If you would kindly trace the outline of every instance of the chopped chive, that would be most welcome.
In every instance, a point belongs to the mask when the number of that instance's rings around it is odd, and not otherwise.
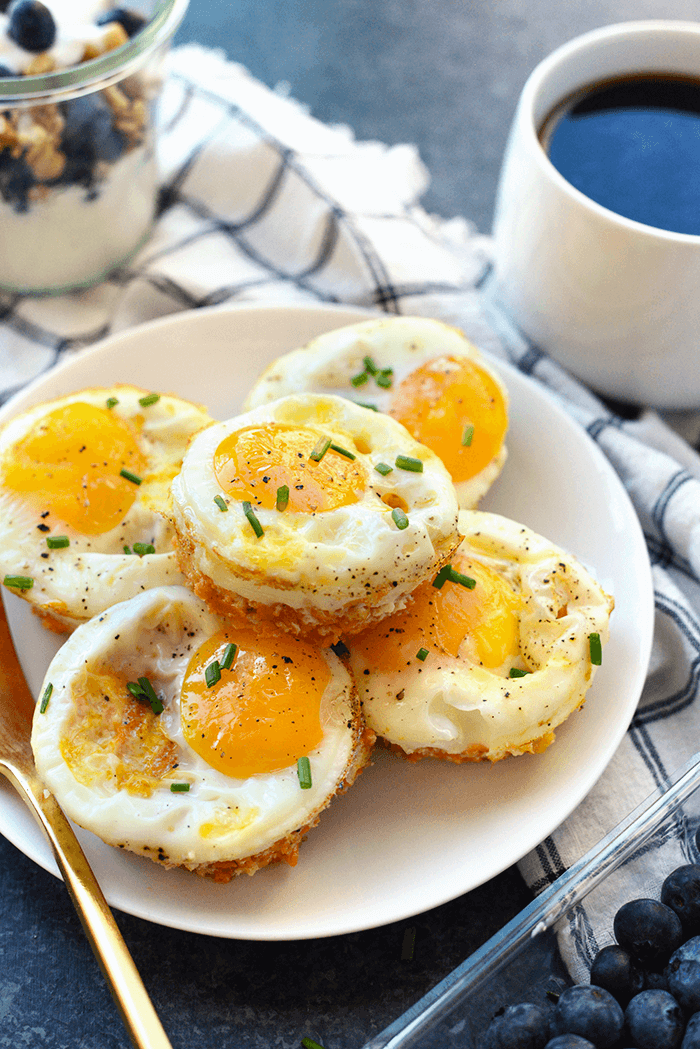
[[[137,682],[128,682],[126,687],[131,695],[137,698],[141,698],[145,697],[145,693],[141,687]]]
[[[427,649],[422,647],[416,652],[416,658],[421,661],[425,661],[429,653]]]
[[[310,459],[317,462],[321,460],[331,446],[331,439],[327,437],[321,437],[309,454]]]
[[[474,424],[467,424],[464,428],[461,442],[462,446],[467,447],[471,446],[472,441],[474,433]]]
[[[334,653],[340,658],[345,658],[350,655],[350,651],[346,645],[340,640],[334,644],[330,646]]]
[[[351,377],[350,381],[353,387],[358,387],[366,383],[369,377],[366,371],[363,371]]]
[[[408,528],[409,520],[405,512],[400,508],[396,507],[392,511],[392,517],[398,529],[401,530]]]
[[[311,770],[309,758],[306,756],[298,758],[297,765],[297,769],[299,781],[301,789],[309,789],[312,785]]]
[[[120,476],[133,483],[139,486],[142,482],[142,478],[138,476],[124,468],[122,468],[120,472]]]
[[[47,537],[46,543],[49,549],[60,549],[69,547],[70,543],[70,539],[66,536],[54,536],[52,537]]]
[[[405,470],[412,472],[421,473],[423,472],[423,464],[422,460],[413,457],[402,455],[397,455],[395,462],[396,467]]]
[[[181,783],[171,783],[170,788],[171,792],[188,792],[190,789],[190,784],[185,782]]]
[[[383,476],[385,476],[392,472],[393,472],[393,467],[383,462],[380,462],[374,466],[374,470],[379,473]]]
[[[155,554],[155,548],[153,544],[139,543],[138,542],[133,544],[133,552],[140,557],[142,557],[148,554]]]
[[[255,513],[252,508],[251,503],[247,501],[243,501],[242,506],[244,513],[257,537],[260,538],[264,533],[263,529]]]
[[[106,401],[106,408],[111,409],[116,406],[119,402],[116,397],[109,397]]]
[[[376,385],[382,388],[387,389],[392,386],[393,378],[393,369],[389,368],[380,371],[375,377]]]
[[[214,497],[214,502],[222,513],[228,511],[228,506],[223,497],[219,494]]]
[[[45,713],[51,696],[53,691],[53,684],[51,682],[47,683],[40,702],[40,713]]]
[[[289,500],[289,489],[288,485],[283,485],[278,487],[276,495],[276,509],[282,513],[287,508]]]
[[[334,443],[331,443],[330,448],[339,454],[351,460],[356,460],[356,455],[343,447]]]
[[[458,572],[450,566],[449,569],[448,580],[452,582],[457,583],[464,586],[468,589],[474,589],[476,585],[476,580],[473,578]]]
[[[511,667],[509,673],[509,678],[519,678],[529,675],[530,671],[521,669],[516,667]]]
[[[160,714],[163,710],[163,704],[157,695],[150,680],[146,677],[139,677],[138,682],[143,694],[150,704],[154,714]]]
[[[221,678],[221,667],[218,660],[213,660],[205,669],[205,681],[208,688],[213,687]]]
[[[602,647],[600,634],[596,632],[589,634],[589,648],[591,663],[598,666],[602,664]]]
[[[369,356],[365,356],[363,359],[363,362],[366,372],[372,375],[376,375],[379,370],[377,366]]]
[[[128,545],[124,545],[123,550],[126,555],[132,555],[132,551],[130,547]]]
[[[232,664],[238,649],[238,646],[234,643],[228,643],[225,648],[220,664],[221,669],[225,669],[227,670],[231,669]]]
[[[310,1038],[304,1037],[301,1042],[302,1049],[324,1049],[324,1047]]]
[[[356,402],[359,406],[375,412],[380,412],[377,406],[367,402]]]
[[[7,587],[19,590],[28,590],[32,588],[34,584],[33,578],[21,576],[6,575],[3,580],[3,584]]]
[[[156,403],[160,400],[160,394],[154,393],[149,394],[139,398],[139,404],[143,407],[148,407]]]
[[[451,566],[449,565],[444,565],[439,571],[433,581],[433,586],[438,589],[441,589],[444,584],[450,576]]]

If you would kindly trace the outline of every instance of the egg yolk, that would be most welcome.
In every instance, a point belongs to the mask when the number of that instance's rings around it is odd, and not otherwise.
[[[16,493],[39,512],[48,512],[81,534],[99,535],[117,526],[131,507],[137,495],[138,485],[120,475],[122,468],[138,477],[143,473],[146,464],[133,432],[127,423],[108,409],[82,402],[75,402],[55,409],[42,416],[5,456],[0,469],[5,487]]]
[[[443,355],[429,362],[410,373],[395,390],[388,413],[403,424],[416,439],[430,448],[440,457],[455,483],[463,482],[477,475],[499,453],[507,428],[507,409],[500,387],[488,373],[471,359]]]
[[[477,581],[472,590],[459,583],[446,581],[440,590],[428,582],[415,591],[410,605],[400,612],[392,615],[378,625],[354,637],[351,642],[352,649],[361,653],[369,667],[378,672],[398,672],[416,660],[416,654],[422,647],[428,650],[428,660],[434,653],[457,657],[464,642],[468,651],[461,653],[490,669],[501,667],[519,655],[519,613],[523,605],[522,599],[497,572],[477,561],[458,554],[451,562],[456,571]]]
[[[267,509],[275,508],[278,488],[286,486],[289,490],[287,509],[294,512],[318,512],[356,503],[366,486],[366,475],[356,459],[351,459],[330,447],[318,462],[309,457],[319,443],[319,433],[307,429],[286,427],[269,424],[242,429],[227,436],[215,450],[214,471],[223,491],[237,500],[245,500]]]
[[[320,715],[321,700],[332,674],[323,656],[307,643],[292,637],[259,638],[253,631],[221,631],[203,643],[190,659],[181,690],[181,719],[184,736],[194,751],[212,767],[229,776],[243,779],[255,774],[268,773],[287,768],[319,745],[323,737]],[[207,685],[206,670],[215,660],[222,663],[227,645],[232,642],[238,647],[230,669],[221,668],[219,680],[211,686]]]

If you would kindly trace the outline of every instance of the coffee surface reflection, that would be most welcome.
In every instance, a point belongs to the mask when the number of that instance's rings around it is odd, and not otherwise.
[[[600,83],[582,90],[562,102],[548,115],[539,132],[539,138],[552,163],[566,180],[591,199],[622,216],[647,225],[678,233],[700,235],[700,79],[655,75],[620,78]]]

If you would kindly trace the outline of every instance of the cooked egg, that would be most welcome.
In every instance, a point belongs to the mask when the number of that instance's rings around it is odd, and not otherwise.
[[[430,577],[458,544],[457,503],[449,474],[435,454],[414,440],[399,422],[338,397],[309,394],[285,397],[204,431],[193,440],[172,487],[173,517],[182,569],[191,587],[215,609],[263,629],[271,626],[330,644],[344,631],[377,621],[402,605],[417,584]]]
[[[32,745],[39,774],[72,820],[109,843],[170,866],[181,866],[223,882],[281,859],[294,866],[300,841],[336,793],[343,792],[366,762],[374,736],[365,730],[351,676],[333,652],[321,650],[288,635],[261,640],[251,629],[235,630],[182,586],[155,588],[117,605],[77,629],[58,652],[48,670],[33,722]]]
[[[170,482],[179,469],[190,436],[213,421],[202,408],[184,400],[120,384],[110,389],[89,389],[34,407],[9,421],[0,434],[0,577],[11,590],[30,601],[47,626],[60,632],[69,630],[111,605],[149,587],[182,581],[172,545],[172,527],[165,516]]]
[[[249,409],[288,394],[306,390],[339,395],[370,405],[400,421],[417,440],[431,448],[442,460],[452,476],[461,508],[475,508],[500,472],[507,456],[505,440],[508,422],[508,393],[498,374],[478,350],[458,329],[425,317],[388,317],[377,320],[369,320],[320,335],[306,346],[279,358],[262,374],[245,403]]]
[[[498,760],[508,755],[542,751],[554,740],[554,729],[582,704],[608,636],[608,621],[614,602],[576,559],[530,529],[498,515],[464,510],[458,517],[463,540],[451,563],[434,581],[418,587],[410,604],[401,612],[346,641],[368,724],[384,740],[414,758],[430,755],[455,761]]]

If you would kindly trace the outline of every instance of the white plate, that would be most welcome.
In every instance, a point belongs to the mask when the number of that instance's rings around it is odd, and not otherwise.
[[[346,795],[335,800],[302,847],[296,869],[280,864],[222,886],[178,870],[168,871],[147,860],[107,847],[88,833],[78,832],[110,905],[156,923],[205,934],[256,940],[302,939],[347,933],[400,920],[444,903],[490,879],[538,844],[572,811],[602,773],[625,732],[639,698],[649,658],[653,620],[653,598],[649,562],[640,526],[622,485],[599,449],[539,386],[510,367],[498,364],[511,395],[510,455],[503,473],[482,506],[522,522],[576,554],[616,599],[610,642],[584,708],[558,730],[556,742],[541,756],[528,755],[491,765],[456,765],[430,760],[411,765],[378,748],[374,762]],[[327,308],[243,307],[190,312],[162,319],[108,339],[36,381],[0,411],[0,421],[31,404],[85,387],[124,381],[198,400],[222,420],[236,414],[250,385],[268,361],[329,329],[367,318],[366,311]],[[6,601],[19,654],[33,692],[37,694],[49,660],[61,642],[43,630],[20,599],[8,594]],[[21,801],[4,782],[0,796],[0,831],[34,861],[57,874],[50,850]]]

